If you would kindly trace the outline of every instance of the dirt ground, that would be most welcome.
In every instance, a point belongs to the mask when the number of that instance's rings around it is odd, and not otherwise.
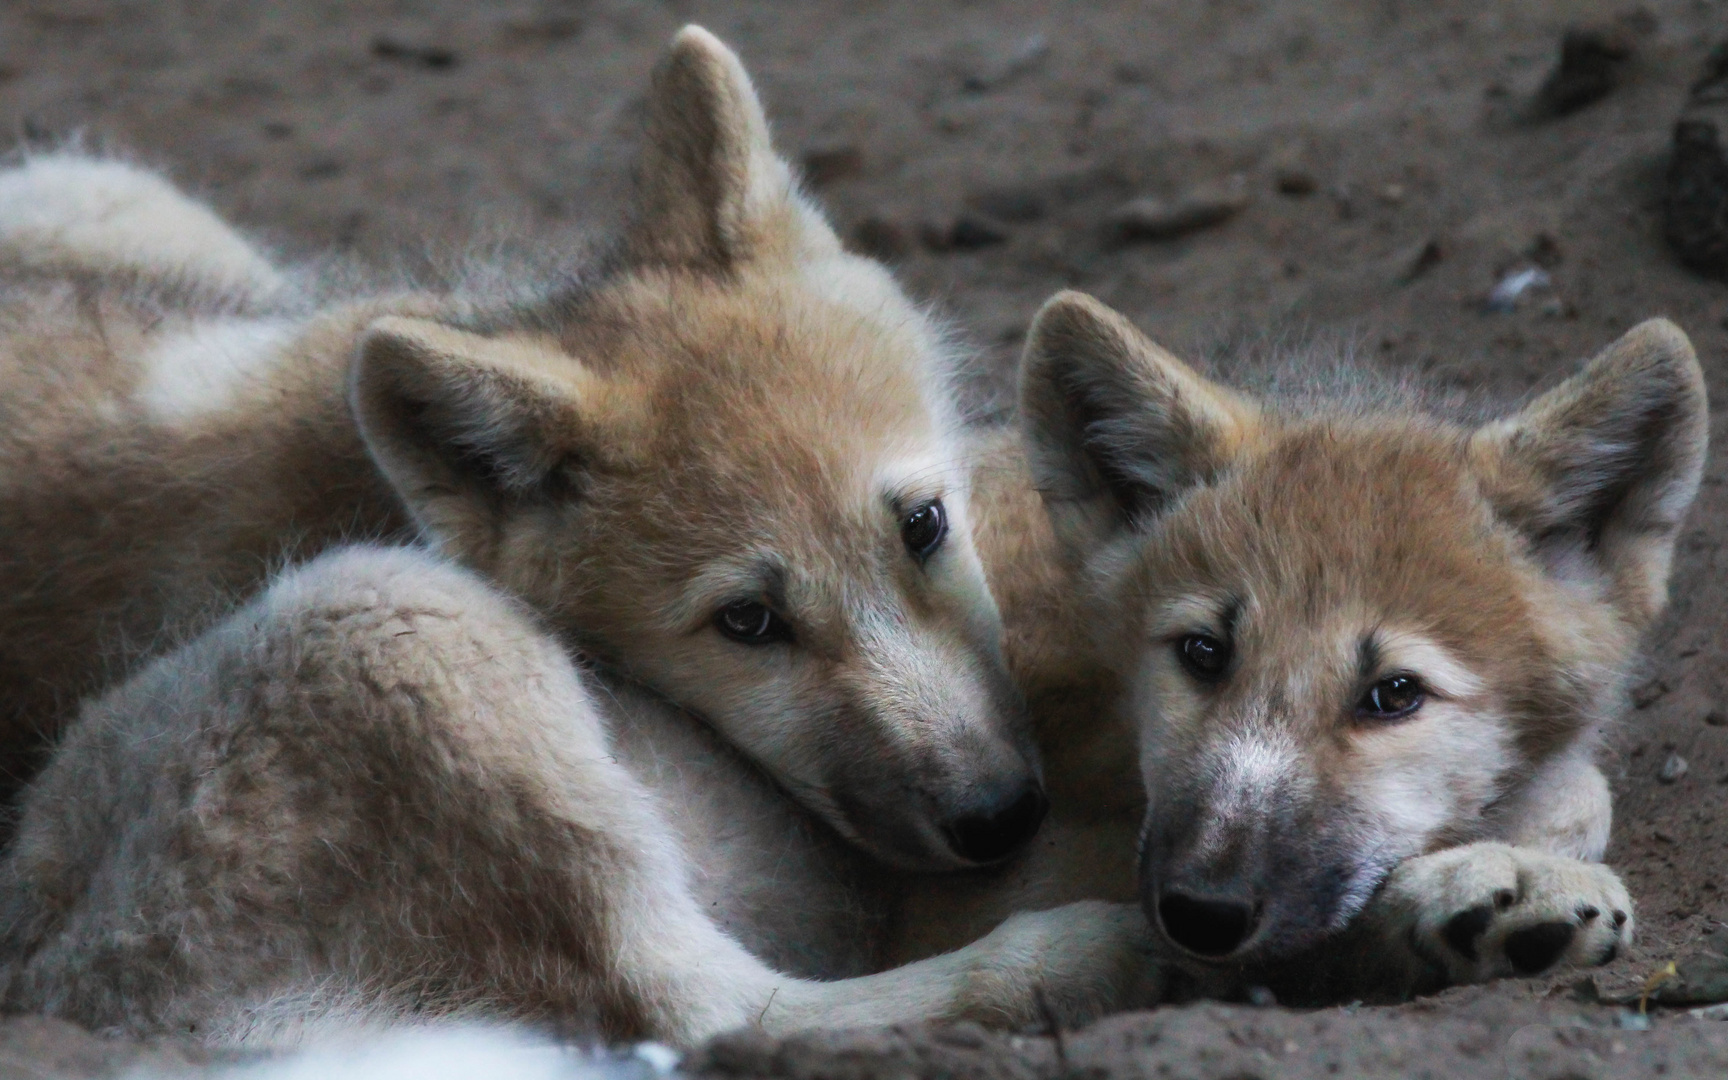
[[[677,25],[699,20],[739,49],[756,77],[784,149],[806,159],[835,220],[860,243],[893,255],[911,289],[953,314],[982,351],[976,402],[993,408],[1028,315],[1056,287],[1081,287],[1112,303],[1177,352],[1224,356],[1319,340],[1466,385],[1517,393],[1547,382],[1645,316],[1668,314],[1694,336],[1716,401],[1727,401],[1728,287],[1683,270],[1661,238],[1661,193],[1672,124],[1710,46],[1728,34],[1728,11],[1712,0],[1654,0],[1621,24],[1635,47],[1608,96],[1559,119],[1532,120],[1529,105],[1568,24],[1623,14],[1619,5],[1527,0],[1514,5],[1452,0],[1096,0],[1083,4],[821,0],[786,3],[391,0],[5,0],[0,5],[0,133],[30,142],[78,136],[161,165],[292,256],[342,247],[368,259],[415,261],[501,230],[567,235],[607,227],[621,204],[647,68]],[[1621,1014],[1536,981],[1507,983],[1389,1011],[1294,1013],[1209,1006],[1119,1019],[1065,1043],[948,1033],[882,1033],[774,1048],[742,1043],[703,1065],[718,1072],[796,1076],[1137,1076],[1475,1075],[1513,1043],[1513,1075],[1628,1075],[1635,1063],[1728,1076],[1728,1026],[1660,1018],[1653,1033],[1624,1029]],[[1611,856],[1638,898],[1638,945],[1594,979],[1601,994],[1624,994],[1728,915],[1728,728],[1723,722],[1728,583],[1716,565],[1728,533],[1728,470],[1718,449],[1679,551],[1672,610],[1648,641],[1648,663],[1610,764],[1619,810]],[[1130,196],[1168,196],[1236,182],[1247,203],[1227,221],[1171,239],[1121,244],[1106,221]],[[1539,266],[1552,280],[1507,312],[1488,311],[1483,296],[1506,272]],[[1596,1025],[1571,1043],[1548,1023]]]

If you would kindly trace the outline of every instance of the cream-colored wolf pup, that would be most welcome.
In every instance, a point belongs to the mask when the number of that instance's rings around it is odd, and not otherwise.
[[[861,1024],[961,1015],[1029,1023],[1050,1009],[1071,1021],[1140,999],[1146,989],[1145,924],[1133,907],[1092,903],[1017,917],[967,949],[868,977],[889,949],[892,868],[942,870],[989,865],[1025,844],[1044,813],[1037,752],[999,652],[1001,625],[970,536],[967,468],[939,335],[877,264],[846,254],[772,151],[758,101],[734,55],[693,27],[679,34],[654,80],[634,218],[611,255],[544,289],[481,300],[408,293],[317,304],[223,224],[150,173],[112,162],[48,155],[0,176],[0,403],[7,437],[0,447],[0,654],[15,746],[27,724],[70,720],[49,765],[28,791],[0,880],[3,1005],[135,1033],[180,1031],[215,1040],[293,1039],[321,1025],[459,1016],[534,1021],[686,1044],[735,1025]]]
[[[1684,333],[1662,319],[1640,324],[1564,383],[1504,419],[1455,418],[1410,390],[1363,383],[1360,373],[1257,397],[1207,379],[1143,337],[1122,316],[1077,293],[1048,302],[1031,328],[1021,375],[1021,408],[1032,478],[1048,510],[1061,573],[1043,576],[1084,604],[993,576],[1010,631],[1009,655],[1042,723],[1066,695],[1070,727],[1079,683],[1120,687],[1113,717],[1098,724],[1096,759],[1128,758],[1135,739],[1147,803],[1140,843],[1140,892],[1146,912],[1191,971],[1274,987],[1283,999],[1396,995],[1427,986],[1606,961],[1632,934],[1631,903],[1614,873],[1599,865],[1609,836],[1610,790],[1595,760],[1603,733],[1621,711],[1640,634],[1665,605],[1674,542],[1700,481],[1709,422],[1701,370]],[[1054,819],[1121,835],[1122,780],[1063,790],[1060,745],[1048,736]],[[1047,628],[1065,626],[1091,650],[1078,653]]]

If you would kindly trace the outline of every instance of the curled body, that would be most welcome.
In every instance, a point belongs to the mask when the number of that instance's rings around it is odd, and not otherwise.
[[[889,970],[896,878],[992,865],[1027,842],[1047,805],[1037,744],[1000,652],[1001,624],[972,539],[965,443],[947,386],[944,335],[877,264],[847,253],[775,153],[748,77],[724,45],[696,27],[680,33],[654,78],[633,215],[614,245],[541,286],[522,282],[500,297],[409,291],[322,302],[207,211],[152,174],[121,163],[50,154],[0,175],[0,402],[4,402],[0,651],[9,750],[55,738],[53,760],[25,793],[4,867],[3,1003],[137,1034],[176,1031],[227,1042],[287,1042],[332,1025],[457,1017],[539,1023],[688,1044],[729,1026],[879,1023],[944,1015],[1032,1023],[1047,1005],[1076,1020],[1151,994],[1144,922],[1132,908],[1092,902],[1018,916],[966,948]]]
[[[1623,888],[1595,863],[1607,819],[1591,743],[1667,567],[1645,563],[1645,593],[1566,584],[1607,550],[1598,534],[1484,518],[1509,559],[1605,625],[1603,674],[1547,741],[1511,738],[1491,777],[1452,777],[1445,821],[1496,806],[1477,832],[1362,809],[1390,786],[1334,766],[1372,753],[1312,757],[1264,687],[1302,683],[1308,714],[1367,654],[1317,655],[1314,636],[1249,630],[1282,616],[1284,569],[1234,549],[1199,576],[1167,550],[1186,517],[1314,432],[1194,376],[1090,302],[1061,297],[1034,326],[1022,384],[1030,463],[1005,432],[980,444],[950,409],[943,335],[877,265],[846,253],[774,154],[749,80],[723,45],[690,29],[657,74],[634,215],[618,244],[562,279],[492,298],[406,291],[323,303],[205,210],[151,174],[123,164],[51,155],[0,175],[0,409],[4,409],[0,650],[5,750],[21,775],[41,737],[60,745],[28,792],[3,866],[2,1002],[114,1030],[281,1044],[335,1027],[455,1018],[519,1021],[686,1044],[746,1022],[774,1028],[966,1016],[1001,1023],[1073,1022],[1154,999],[1174,962],[1215,990],[1317,949],[1355,990],[1516,971],[1521,932],[1564,920],[1573,932],[1532,960],[1587,962],[1631,932]],[[1231,694],[1197,691],[1142,622],[1176,614],[1258,666]],[[1226,907],[1254,889],[1245,934],[1224,953],[1172,926],[1165,893]],[[1659,515],[1637,524],[1660,555],[1689,493],[1684,422]],[[1399,581],[1380,565],[1320,579],[1317,604],[1339,618],[1361,615],[1350,583]],[[1417,672],[1460,699],[1499,676],[1450,659]],[[1378,663],[1433,661],[1431,646],[1399,628],[1367,650]],[[1537,514],[1566,464],[1502,472]],[[1451,453],[1494,440],[1412,420],[1406,428]],[[1691,353],[1660,332],[1632,351],[1683,373]],[[1383,828],[1373,845],[1322,819],[1336,807]],[[1317,457],[1325,483],[1370,459],[1353,451]],[[1483,922],[1508,880],[1534,887]],[[1317,823],[1306,836],[1270,827],[1286,811]]]

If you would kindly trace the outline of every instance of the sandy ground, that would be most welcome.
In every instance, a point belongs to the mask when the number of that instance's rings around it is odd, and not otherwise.
[[[1659,212],[1672,123],[1709,47],[1728,32],[1721,5],[1705,0],[1661,0],[1630,20],[1637,48],[1608,97],[1563,118],[1531,123],[1523,114],[1569,23],[1618,15],[1618,6],[1538,0],[1495,6],[1459,0],[1175,0],[1078,4],[832,0],[779,3],[391,0],[278,2],[10,0],[0,4],[0,132],[27,141],[81,137],[161,165],[292,256],[341,246],[366,259],[420,261],[499,230],[574,235],[609,225],[624,191],[646,71],[676,26],[698,20],[738,47],[757,78],[784,149],[807,159],[842,230],[895,257],[913,291],[954,314],[982,351],[976,402],[992,408],[1030,312],[1056,287],[1082,287],[1123,310],[1177,352],[1229,357],[1298,342],[1333,342],[1386,364],[1514,393],[1547,383],[1644,316],[1668,314],[1694,336],[1716,401],[1727,401],[1728,287],[1683,270],[1663,243]],[[1638,899],[1642,937],[1629,955],[1595,977],[1603,993],[1623,993],[1728,916],[1728,728],[1723,722],[1728,587],[1716,564],[1728,530],[1723,453],[1715,451],[1678,558],[1673,609],[1649,639],[1647,666],[1609,768],[1620,800],[1611,857]],[[1613,1010],[1576,1005],[1540,981],[1511,983],[1389,1013],[1175,1010],[1078,1038],[1066,1065],[1047,1042],[980,1041],[976,1075],[1161,1074],[1154,1061],[1189,1062],[1168,1075],[1308,1075],[1280,1054],[1396,1043],[1439,1074],[1471,1072],[1459,1039],[1491,1057],[1542,1008],[1621,1031]],[[1111,211],[1130,196],[1174,196],[1239,176],[1247,205],[1226,222],[1172,240],[1122,244],[1105,225]],[[1504,273],[1540,265],[1553,281],[1507,313],[1487,312],[1481,299]],[[1265,1031],[1274,1064],[1205,1065],[1208,1031],[1225,1047],[1255,1047]],[[758,1045],[728,1069],[803,1076]],[[927,1075],[931,1069],[880,1059],[879,1066],[823,1075]],[[922,236],[1001,241],[965,250],[932,250]],[[1692,1024],[1684,1038],[1728,1049],[1715,1028]],[[1672,784],[1657,778],[1673,754],[1688,766]]]

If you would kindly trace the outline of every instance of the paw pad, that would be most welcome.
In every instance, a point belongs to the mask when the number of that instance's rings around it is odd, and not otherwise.
[[[1399,941],[1405,942],[1452,983],[1475,982],[1512,975],[1529,976],[1565,965],[1596,965],[1614,959],[1632,937],[1631,907],[1624,888],[1612,871],[1601,865],[1491,841],[1418,857],[1402,864],[1385,889],[1400,918],[1412,919]]]
[[[1495,910],[1487,904],[1467,909],[1451,917],[1443,926],[1442,935],[1447,944],[1461,955],[1470,960],[1478,959],[1478,940],[1491,924]]]
[[[1576,927],[1568,922],[1544,922],[1508,934],[1503,945],[1503,951],[1517,973],[1521,975],[1534,975],[1552,966],[1571,944],[1576,933]]]

